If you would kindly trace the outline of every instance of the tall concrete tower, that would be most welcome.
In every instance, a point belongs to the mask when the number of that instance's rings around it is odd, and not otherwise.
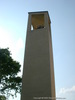
[[[29,12],[28,22],[27,33],[26,42],[25,53],[24,62],[23,77],[22,84],[23,82],[22,87],[22,91],[21,100],[35,100],[33,99],[40,100],[38,99],[43,100],[41,99],[49,100],[51,96],[52,97],[55,97],[55,88],[54,71],[53,61],[52,44],[51,31],[50,22],[51,24],[50,20],[49,15],[47,11],[42,11],[44,12]],[[54,98],[53,100],[55,100]]]

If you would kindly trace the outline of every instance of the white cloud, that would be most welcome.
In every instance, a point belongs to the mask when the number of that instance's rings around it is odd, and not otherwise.
[[[12,53],[12,57],[17,60],[19,56],[19,52],[20,53],[23,48],[24,50],[23,41],[20,37],[19,39],[13,42],[12,46],[9,47]]]
[[[21,38],[19,38],[16,44],[16,47],[19,51],[19,49],[23,48],[23,42]]]
[[[62,94],[66,93],[70,93],[75,92],[75,85],[70,88],[61,88],[59,92],[60,94],[64,93]]]
[[[20,59],[19,60],[20,56],[21,55],[19,55],[21,51],[25,50],[24,49],[24,46],[23,41],[21,37],[16,40],[14,35],[14,37],[11,35],[14,33],[7,31],[9,30],[3,29],[5,28],[0,27],[0,48],[5,48],[9,47],[10,52],[11,51],[13,59],[18,60],[21,62],[23,61]]]
[[[8,32],[4,29],[0,27],[0,47],[5,48],[8,46],[10,46],[10,45],[12,41],[10,37]]]

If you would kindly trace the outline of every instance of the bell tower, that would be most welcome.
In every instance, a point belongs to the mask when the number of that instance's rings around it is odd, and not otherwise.
[[[22,84],[22,89],[21,100],[35,100],[33,99],[40,100],[38,99],[42,100],[42,98],[46,100],[49,100],[50,97],[53,98],[55,97],[55,85],[54,72],[53,59],[52,44],[51,31],[50,22],[51,24],[50,20],[49,15],[47,11],[42,11],[44,12],[29,12],[28,21],[27,31],[26,44],[25,50],[24,63],[23,75]],[[53,100],[55,100],[54,98]]]

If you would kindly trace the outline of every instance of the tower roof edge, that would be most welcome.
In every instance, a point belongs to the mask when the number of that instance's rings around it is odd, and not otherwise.
[[[28,12],[28,14],[32,14],[41,13],[48,13],[48,11],[37,11],[35,12]]]

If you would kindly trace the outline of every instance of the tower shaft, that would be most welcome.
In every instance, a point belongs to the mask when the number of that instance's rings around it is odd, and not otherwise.
[[[39,97],[55,97],[55,88],[54,71],[53,61],[52,44],[51,34],[50,21],[49,16],[47,11],[45,12],[33,12],[29,13],[28,25],[27,30],[26,45],[25,49],[24,66],[23,74],[22,87],[22,91],[21,100],[34,100],[36,97],[37,99],[38,100]]]

